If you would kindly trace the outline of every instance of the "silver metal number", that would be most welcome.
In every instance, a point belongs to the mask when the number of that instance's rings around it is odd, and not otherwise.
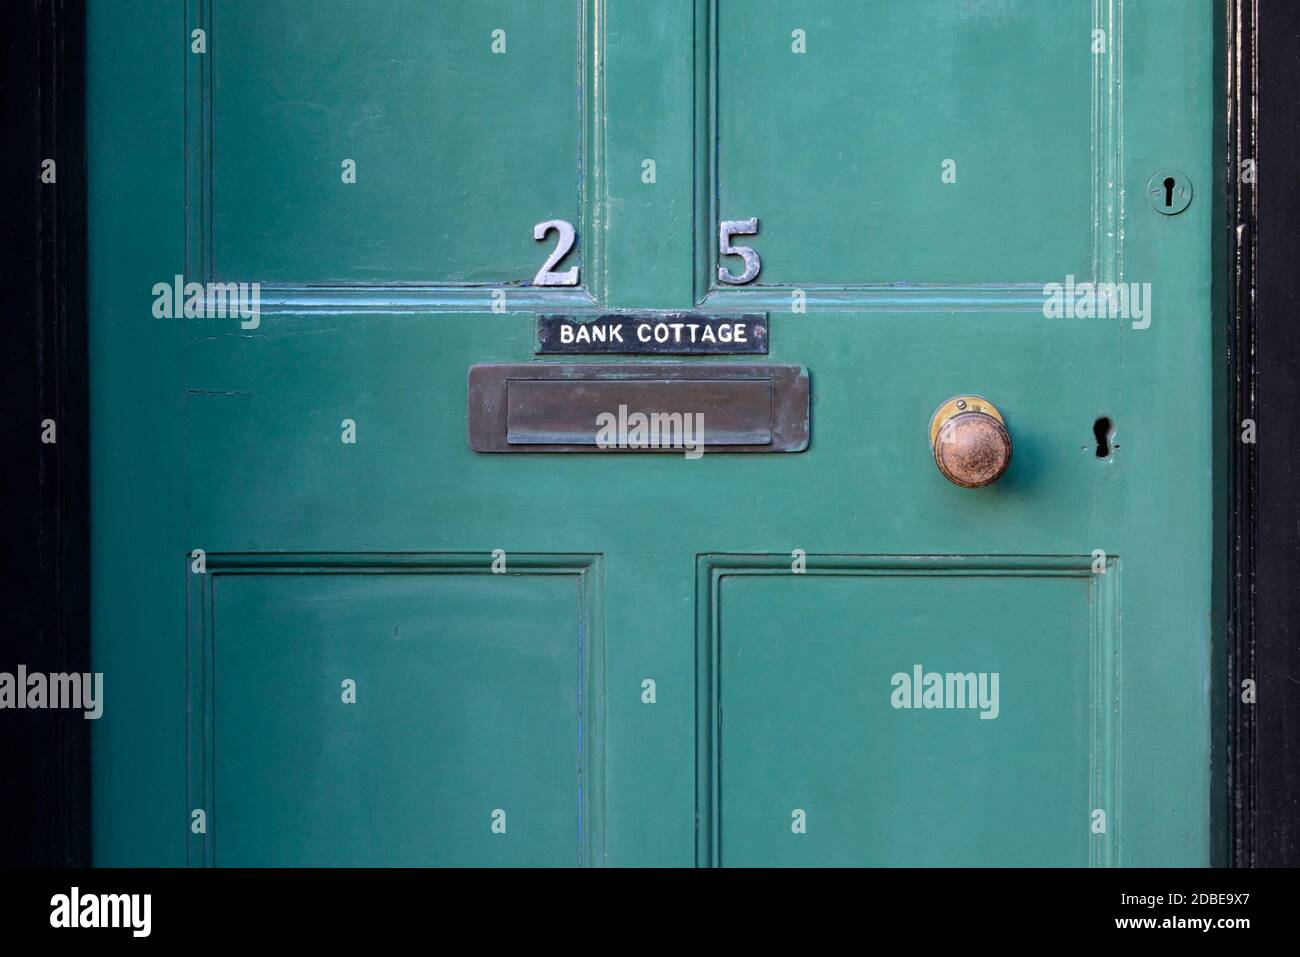
[[[579,282],[579,267],[575,265],[562,273],[553,270],[572,249],[575,243],[575,229],[571,223],[561,220],[551,220],[536,224],[534,228],[534,238],[541,242],[552,229],[559,231],[559,241],[556,248],[547,259],[533,280],[534,285],[547,286],[576,286]]]
[[[731,275],[723,265],[718,265],[718,280],[723,283],[737,285],[746,284],[754,280],[759,274],[761,263],[758,253],[750,247],[741,245],[732,246],[730,240],[733,235],[757,235],[759,227],[759,220],[755,218],[745,220],[721,221],[719,225],[719,256],[738,255],[743,259],[745,266],[743,273],[739,276]]]

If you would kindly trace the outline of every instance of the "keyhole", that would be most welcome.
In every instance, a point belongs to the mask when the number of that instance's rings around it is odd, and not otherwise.
[[[1114,428],[1111,419],[1107,417],[1101,417],[1094,422],[1094,433],[1096,440],[1096,458],[1108,458],[1111,454],[1111,439]]]
[[[1176,182],[1175,177],[1166,177],[1163,182],[1165,190],[1165,203],[1166,207],[1172,207],[1173,203],[1173,192]]]

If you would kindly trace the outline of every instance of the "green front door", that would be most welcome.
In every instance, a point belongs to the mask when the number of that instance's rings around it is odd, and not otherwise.
[[[1212,126],[1215,7],[1211,2],[978,0],[793,4],[753,0],[353,0],[127,0],[89,5],[94,667],[105,674],[105,713],[94,729],[94,859],[108,865],[746,865],[921,864],[1202,865],[1212,858],[1212,212],[1218,163]],[[471,366],[560,363],[628,363],[794,366],[810,387],[807,449],[750,453],[477,452],[469,440]],[[620,313],[765,316],[769,352],[759,356],[537,355],[538,316]],[[995,406],[1014,450],[1004,475],[981,488],[959,487],[936,468],[930,418],[955,396]],[[758,229],[729,238],[757,253],[752,280],[740,255],[719,255],[720,223],[754,218]],[[555,220],[574,226],[574,247],[550,271],[573,285],[541,285],[539,269],[567,240]]]

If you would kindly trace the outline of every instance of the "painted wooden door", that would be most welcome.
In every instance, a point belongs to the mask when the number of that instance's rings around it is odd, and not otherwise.
[[[1212,856],[1212,283],[1215,5],[1164,0],[933,0],[788,4],[759,0],[125,1],[89,5],[94,661],[105,676],[105,715],[94,727],[94,851],[98,864],[1198,865]],[[805,369],[812,394],[808,448],[782,454],[480,453],[467,442],[467,371],[478,363],[536,363],[536,316],[624,310],[765,314],[771,361]],[[954,396],[982,397],[1000,411],[1014,454],[997,482],[964,489],[939,473],[928,427],[937,408]],[[575,224],[577,285],[542,287],[533,280],[557,241],[533,228],[552,219]],[[753,218],[759,275],[739,286],[740,258],[719,255],[719,223]]]

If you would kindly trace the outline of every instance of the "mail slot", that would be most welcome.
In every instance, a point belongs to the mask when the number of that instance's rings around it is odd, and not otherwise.
[[[522,380],[507,381],[507,443],[597,445],[602,421],[637,427],[641,420],[631,418],[639,414],[646,417],[646,427],[661,436],[664,430],[690,431],[693,426],[686,416],[698,416],[708,443],[719,445],[754,445],[771,443],[771,380],[658,380],[636,381],[587,380]],[[658,441],[646,448],[660,447]]]
[[[534,364],[483,364],[470,368],[468,420],[471,447],[482,452],[524,452],[671,451],[681,447],[681,436],[717,452],[802,452],[808,445],[809,386],[805,368],[794,365],[686,364]]]

